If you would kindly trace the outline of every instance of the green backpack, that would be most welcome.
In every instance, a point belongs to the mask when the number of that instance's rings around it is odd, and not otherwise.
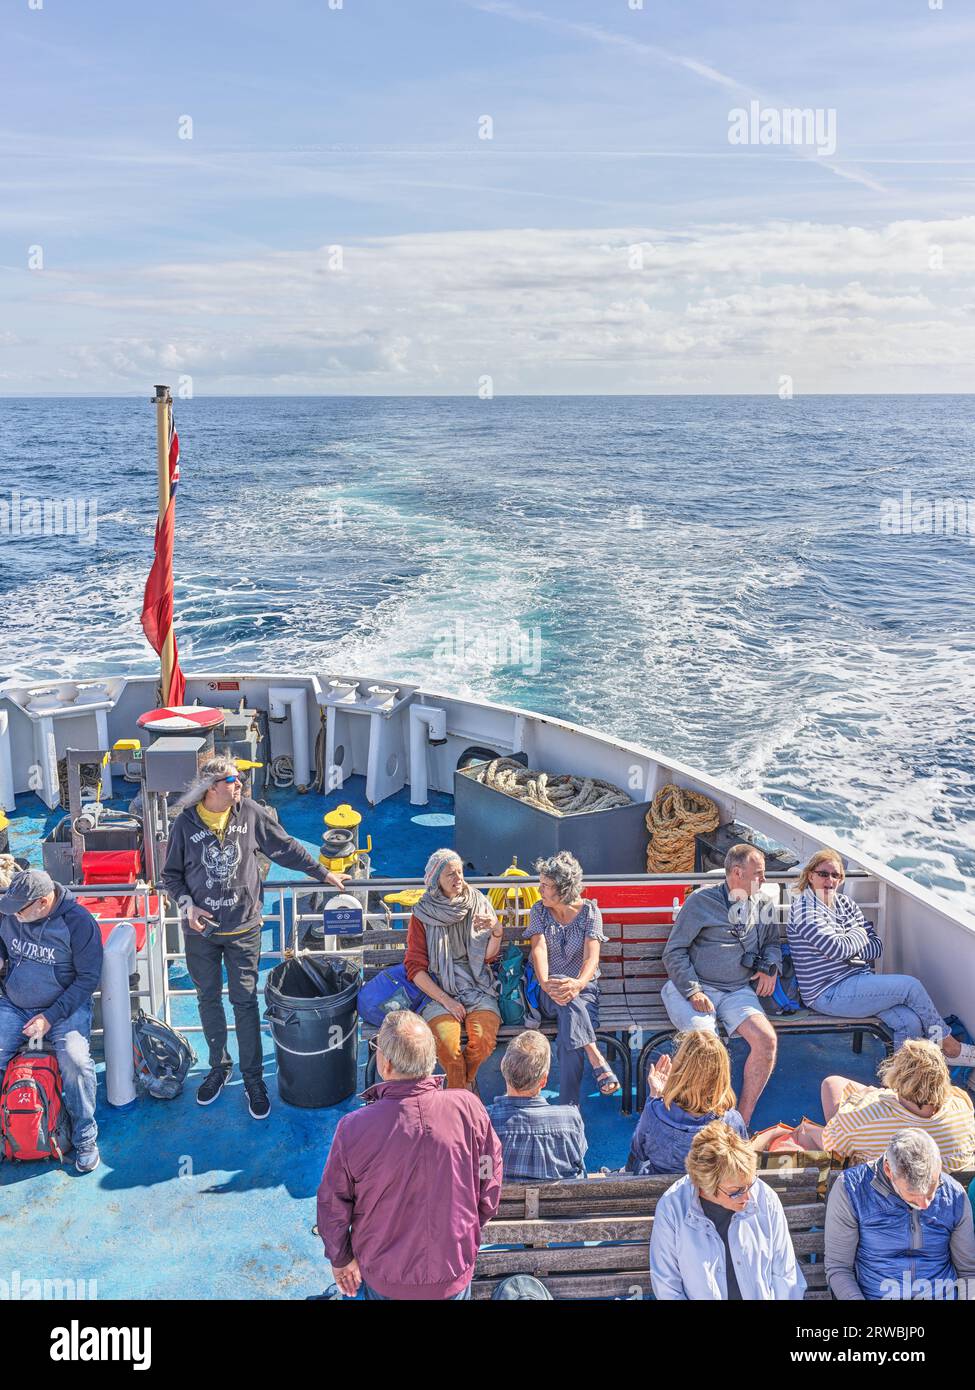
[[[509,1026],[518,1026],[525,1022],[526,1003],[523,980],[524,968],[524,956],[518,945],[510,944],[499,961],[497,972],[500,987],[499,998],[499,1005],[503,1023]]]

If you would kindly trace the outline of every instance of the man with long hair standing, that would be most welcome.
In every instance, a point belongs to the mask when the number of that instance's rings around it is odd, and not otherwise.
[[[232,757],[220,755],[209,760],[177,804],[178,814],[172,825],[167,857],[159,884],[179,907],[183,927],[187,968],[197,992],[202,1026],[209,1048],[210,1071],[196,1094],[199,1105],[213,1104],[232,1075],[233,1066],[227,1047],[228,1028],[222,1000],[223,968],[227,973],[229,999],[234,1011],[239,1057],[250,1115],[257,1120],[267,1118],[271,1108],[263,1077],[263,1053],[257,992],[262,923],[262,887],[258,854],[325,884],[341,889],[346,876],[326,871],[299,842],[287,835],[268,809],[242,794],[240,775]]]

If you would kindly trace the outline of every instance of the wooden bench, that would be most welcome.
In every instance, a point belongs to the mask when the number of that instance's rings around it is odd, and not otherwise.
[[[646,1075],[651,1055],[676,1032],[659,995],[668,976],[661,957],[672,925],[671,912],[647,910],[642,915],[656,920],[638,921],[607,908],[604,912],[604,933],[607,938],[600,955],[600,994],[598,1039],[620,1078],[622,1113],[629,1115],[633,1110],[633,1047],[640,1048],[636,1069],[636,1110],[641,1111],[646,1097]],[[892,1047],[891,1033],[878,1018],[834,1018],[804,1010],[795,1014],[769,1017],[777,1033],[796,1035],[817,1035],[841,1032],[851,1034],[854,1053],[861,1051],[864,1032],[877,1036],[889,1053]],[[390,965],[401,964],[405,953],[406,929],[368,928],[362,935],[363,978],[368,979]],[[505,928],[503,948],[511,941],[520,943],[527,957],[529,949],[520,928]],[[523,1025],[502,1025],[497,1036],[502,1045],[523,1030]],[[540,1030],[550,1037],[555,1036],[555,1024],[544,1020]],[[362,1023],[362,1037],[367,1040],[379,1030]],[[370,1055],[366,1081],[374,1078],[374,1059]]]
[[[485,1227],[471,1297],[487,1300],[500,1280],[514,1274],[531,1274],[541,1279],[555,1299],[645,1299],[652,1294],[649,1270],[649,1242],[656,1202],[680,1175],[641,1177],[616,1174],[548,1184],[504,1184],[498,1215]],[[779,1195],[784,1207],[796,1255],[807,1283],[806,1299],[828,1299],[824,1261],[825,1203],[817,1197],[818,1169],[768,1170],[758,1175]]]
[[[605,922],[604,933],[609,939],[602,949],[600,960],[601,978],[600,1024],[608,1030],[629,1031],[631,1045],[640,1047],[636,1070],[636,1109],[641,1112],[646,1099],[646,1076],[652,1054],[671,1038],[676,1031],[662,1002],[660,993],[668,977],[662,958],[672,924],[667,917],[657,923]],[[876,1017],[863,1018],[829,1017],[804,1008],[796,1013],[768,1017],[777,1034],[806,1036],[840,1033],[851,1034],[853,1051],[860,1053],[864,1032],[879,1038],[888,1053],[892,1050],[892,1035],[884,1023]],[[784,927],[779,931],[784,941]]]
[[[367,980],[390,965],[401,964],[405,954],[406,930],[375,928],[364,932],[362,938],[363,947],[362,958],[363,978]],[[631,1050],[629,1044],[616,1035],[615,1027],[604,1024],[601,1016],[597,1038],[604,1051],[610,1054],[610,1061],[621,1082],[621,1111],[627,1115],[632,1113],[633,1080]],[[499,1043],[505,1044],[524,1030],[524,1025],[501,1025],[497,1035]],[[505,928],[502,950],[512,941],[521,944],[527,958],[528,948],[524,943],[523,932],[517,928]],[[367,1040],[378,1034],[378,1028],[361,1020],[360,1025],[362,1038]],[[375,1078],[375,1056],[371,1052],[367,1063],[366,1082],[368,1086]],[[555,1036],[556,1027],[553,1021],[543,1020],[538,1029],[550,1038]]]

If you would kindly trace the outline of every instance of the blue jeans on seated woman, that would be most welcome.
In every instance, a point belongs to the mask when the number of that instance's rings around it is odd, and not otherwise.
[[[556,1050],[559,1076],[559,1091],[558,1104],[563,1105],[579,1105],[586,1060],[585,1047],[596,1042],[599,994],[598,985],[590,981],[568,1005],[558,1005],[545,991],[541,992],[539,1008],[543,1017],[557,1022]]]
[[[863,969],[825,988],[815,999],[810,1007],[816,1012],[830,1016],[860,1018],[876,1015],[892,1031],[895,1050],[910,1038],[922,1038],[938,1043],[950,1031],[923,986],[916,978],[904,975],[878,974]]]
[[[76,1150],[88,1149],[97,1139],[97,1126],[95,1120],[96,1090],[96,1072],[88,1047],[92,1022],[92,1004],[90,1000],[78,1008],[74,1014],[54,1024],[43,1041],[54,1048],[61,1076],[63,1098],[72,1126],[72,1141]],[[41,1010],[25,1010],[17,1008],[4,997],[0,997],[0,1080],[8,1062],[27,1041],[23,1033],[23,1026]]]

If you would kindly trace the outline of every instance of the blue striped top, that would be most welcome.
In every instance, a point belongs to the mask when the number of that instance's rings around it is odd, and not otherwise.
[[[882,942],[853,900],[837,892],[831,907],[827,907],[816,895],[811,887],[791,899],[787,937],[803,1002],[809,1008],[824,989],[864,969],[867,961],[877,959],[883,951]]]

